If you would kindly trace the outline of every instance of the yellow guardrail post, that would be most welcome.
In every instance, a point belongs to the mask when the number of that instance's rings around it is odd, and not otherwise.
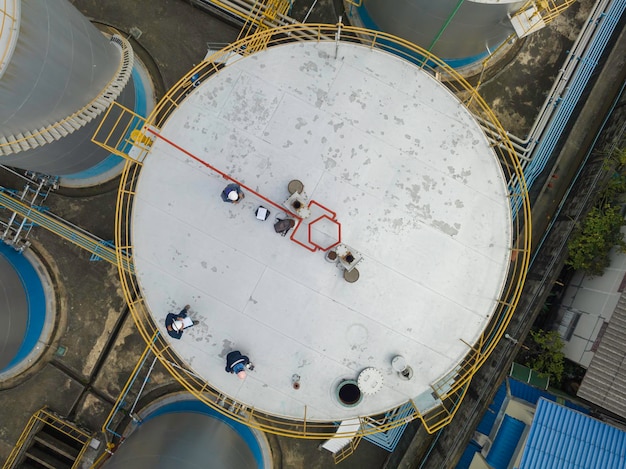
[[[467,357],[459,364],[458,373],[449,374],[434,384],[441,405],[423,415],[415,406],[413,413],[399,422],[360,431],[361,436],[401,424],[407,419],[419,418],[428,432],[433,433],[451,422],[466,393],[473,376],[489,357],[506,328],[519,301],[530,258],[530,205],[520,162],[505,131],[478,92],[456,71],[426,50],[403,39],[383,32],[343,25],[293,24],[274,29],[257,30],[255,34],[241,38],[196,66],[168,91],[139,129],[160,129],[171,114],[187,96],[190,80],[195,73],[204,81],[221,68],[230,66],[243,58],[242,51],[248,49],[256,51],[289,42],[300,41],[334,42],[341,30],[341,38],[384,50],[414,62],[417,57],[423,70],[445,82],[451,91],[465,97],[468,110],[478,117],[491,124],[500,143],[502,170],[508,180],[520,180],[522,208],[514,220],[513,232],[517,243],[515,256],[511,256],[510,279],[501,296],[497,308],[492,317],[494,326],[486,329],[475,344],[468,344]],[[192,373],[170,349],[167,342],[158,336],[152,345],[152,350],[164,366],[183,387],[204,403],[234,420],[261,431],[282,436],[313,439],[331,439],[336,429],[332,423],[309,422],[305,411],[301,421],[286,420],[281,416],[267,415],[251,409],[241,409],[235,404],[232,411],[220,404],[227,401],[236,404],[235,400],[219,394],[202,379]],[[151,145],[142,137],[131,133],[130,140],[136,145],[142,145],[145,152],[139,159],[127,158],[118,193],[115,235],[116,250],[127,252],[132,263],[133,248],[130,233],[132,222],[130,218],[137,180],[141,169],[141,162],[150,155]],[[143,301],[141,289],[135,276],[120,264],[118,268],[124,296],[141,335],[147,343],[151,342],[157,328]],[[117,148],[121,141],[108,137],[102,139],[109,148]],[[123,122],[117,122],[120,128],[127,129]]]

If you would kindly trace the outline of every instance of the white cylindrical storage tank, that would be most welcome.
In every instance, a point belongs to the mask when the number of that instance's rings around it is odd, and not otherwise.
[[[76,173],[93,166],[108,156],[106,152],[85,151],[81,147],[93,133],[94,118],[104,111],[109,104],[119,96],[130,78],[133,65],[133,54],[127,40],[115,35],[107,37],[90,23],[79,11],[66,0],[9,0],[1,13],[3,26],[0,32],[0,103],[0,162],[7,165],[57,175]]]
[[[116,228],[121,245],[132,246],[133,283],[123,277],[127,297],[141,298],[141,303],[129,305],[136,321],[151,317],[159,332],[157,348],[193,371],[193,379],[203,383],[196,396],[204,400],[208,389],[254,412],[258,422],[275,432],[282,431],[282,422],[314,422],[294,430],[318,439],[326,422],[345,422],[350,433],[363,416],[379,416],[409,405],[416,416],[433,412],[475,368],[466,364],[475,361],[473,344],[481,344],[491,322],[503,313],[504,297],[522,288],[506,286],[519,254],[512,255],[516,223],[512,218],[508,180],[519,166],[514,153],[496,153],[476,115],[493,116],[472,88],[463,88],[473,98],[463,101],[439,81],[441,70],[453,71],[440,60],[438,71],[395,53],[401,45],[390,36],[357,28],[316,25],[318,40],[282,41],[305,26],[295,25],[250,36],[250,44],[273,44],[253,53],[247,44],[235,44],[188,73],[200,75],[198,86],[174,89],[175,106],[164,100],[144,129],[147,144],[137,145],[127,156],[141,160],[140,171],[126,171],[119,187],[133,189],[127,200],[122,190]],[[231,369],[231,352],[245,355],[255,365],[247,371]],[[188,330],[171,329],[177,314],[188,318]],[[402,374],[392,368],[392,359],[400,354],[405,360]],[[499,157],[511,158],[513,165],[502,165]],[[414,46],[415,54],[429,55]]]
[[[507,15],[516,13],[526,2],[513,0],[398,0],[391,3],[387,0],[364,0],[359,8],[355,6],[352,1],[344,0],[349,21],[355,25],[383,31],[406,39],[428,50],[454,67],[460,67],[471,64],[487,56],[506,40],[515,31]]]

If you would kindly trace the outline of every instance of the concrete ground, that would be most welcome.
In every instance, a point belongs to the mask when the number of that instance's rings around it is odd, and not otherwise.
[[[30,416],[44,405],[90,430],[99,430],[145,346],[128,313],[120,287],[116,268],[103,262],[91,262],[89,253],[42,229],[35,229],[31,237],[33,248],[47,264],[57,290],[57,328],[48,352],[29,373],[12,382],[0,385],[0,461],[6,459]],[[126,33],[137,27],[142,32],[137,42],[140,55],[160,83],[158,93],[168,88],[204,57],[208,44],[231,42],[238,35],[238,28],[227,24],[193,7],[184,0],[72,0],[78,9],[96,22],[111,25]],[[582,0],[549,28],[526,40],[517,56],[491,73],[481,90],[507,129],[519,136],[525,136],[555,76],[592,0]],[[46,204],[52,212],[105,239],[113,239],[116,186],[115,181],[95,191],[61,191],[49,197]],[[329,453],[317,449],[319,442],[268,436],[274,453],[275,467],[324,469],[335,466]],[[352,456],[336,467],[379,468],[385,466],[389,453],[363,440]],[[158,364],[144,393],[149,398],[176,387],[175,383]],[[309,20],[334,22],[337,16],[336,1],[319,1]],[[302,20],[313,1],[295,2],[293,16]],[[7,174],[0,174],[0,184],[12,188],[15,183]]]
[[[571,46],[576,39],[582,25],[586,21],[595,0],[580,0],[570,7],[565,13],[558,17],[547,27],[523,39],[523,44],[514,57],[505,59],[486,73],[487,77],[479,87],[480,94],[494,112],[505,129],[517,137],[526,138],[535,120],[536,116],[569,52]]]

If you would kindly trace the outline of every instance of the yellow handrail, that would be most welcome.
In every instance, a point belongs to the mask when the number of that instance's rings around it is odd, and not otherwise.
[[[117,410],[120,406],[126,395],[131,385],[133,384],[134,378],[137,373],[139,369],[143,364],[144,360],[147,355],[151,350],[150,344],[148,344],[139,358],[125,385],[122,390],[121,390],[117,399],[109,414],[105,420],[101,428],[102,433],[108,436],[108,427],[112,420]],[[152,342],[153,342],[159,332],[155,332],[152,338]]]
[[[511,17],[516,17],[520,16],[525,18],[525,23],[529,27],[523,32],[527,33],[531,31],[535,24],[536,24],[540,21],[545,25],[549,24],[573,4],[574,4],[576,0],[529,0]]]
[[[3,464],[3,469],[8,469],[12,467],[20,453],[23,447],[25,442],[30,434],[35,424],[40,421],[35,417],[38,414],[34,414],[29,420],[26,425],[23,431],[18,439],[4,465]],[[39,412],[46,408],[45,407],[39,411]]]
[[[357,435],[343,448],[333,455],[333,459],[335,464],[337,464],[344,460],[353,454],[356,450],[362,438],[362,435]]]

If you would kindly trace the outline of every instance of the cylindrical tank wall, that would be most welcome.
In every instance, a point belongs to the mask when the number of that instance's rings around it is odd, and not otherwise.
[[[0,127],[4,136],[48,126],[59,120],[66,118],[86,105],[105,88],[120,66],[121,50],[113,44],[72,5],[66,0],[22,0],[17,44],[4,74],[0,79]]]
[[[45,352],[54,328],[55,318],[55,306],[50,278],[42,262],[32,251],[18,252],[8,245],[0,241],[0,306],[2,313],[2,326],[0,330],[0,389],[5,382],[22,374],[35,363],[40,356]]]
[[[6,257],[0,254],[0,308],[2,311],[2,326],[0,329],[0,372],[9,367],[13,360],[16,356],[25,338],[28,319],[28,304],[26,292],[18,274]]]
[[[526,2],[506,0],[499,2],[482,2],[451,0],[396,0],[392,3],[387,0],[363,0],[363,4],[359,9],[346,2],[346,10],[353,23],[392,34],[408,40],[432,52],[437,56],[450,62],[454,66],[464,65],[487,55],[501,44],[514,30],[506,14],[516,12]]]
[[[230,469],[259,468],[257,461],[248,444],[237,431],[223,421],[201,413],[185,412],[176,412],[159,415],[145,422],[126,439],[104,467],[108,469],[160,469],[193,469],[201,467],[205,469]]]
[[[91,138],[94,134],[101,120],[96,118],[82,128],[60,139],[39,147],[13,154],[0,157],[0,162],[6,165],[58,176],[68,175],[80,172],[92,167],[110,156],[109,152],[103,148],[91,142]],[[116,101],[126,107],[134,109],[136,99],[134,82],[131,78]]]

